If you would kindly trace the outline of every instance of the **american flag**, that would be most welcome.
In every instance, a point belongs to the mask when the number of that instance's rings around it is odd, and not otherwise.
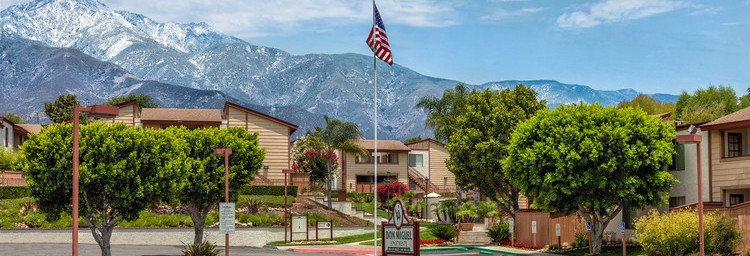
[[[373,13],[374,23],[372,28],[366,41],[368,45],[378,58],[390,65],[392,65],[393,61],[389,43],[385,27],[377,9],[373,1]]]

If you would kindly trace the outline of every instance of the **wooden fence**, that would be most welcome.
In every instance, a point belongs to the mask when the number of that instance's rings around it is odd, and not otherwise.
[[[576,233],[586,228],[581,218],[576,215],[571,215],[567,216],[555,213],[543,212],[539,210],[522,210],[516,213],[515,222],[515,241],[542,247],[551,244],[557,244],[558,240],[556,234],[556,224],[560,224],[561,228],[561,243],[567,243],[574,242]],[[536,221],[536,234],[532,234],[532,221]]]

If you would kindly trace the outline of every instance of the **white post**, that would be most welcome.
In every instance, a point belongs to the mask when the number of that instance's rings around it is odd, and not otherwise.
[[[375,51],[373,51],[374,83],[374,150],[374,182],[373,190],[374,194],[374,215],[373,222],[374,240],[373,255],[377,255],[377,227],[378,217],[377,206],[378,202],[377,189],[378,158],[378,135],[377,131],[378,125],[377,100],[377,59]],[[375,26],[375,4],[374,0],[373,1],[373,26]],[[379,40],[376,36],[374,40]]]

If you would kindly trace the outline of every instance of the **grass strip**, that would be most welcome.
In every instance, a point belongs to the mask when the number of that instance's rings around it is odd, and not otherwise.
[[[362,241],[371,240],[373,239],[373,233],[366,233],[364,234],[354,235],[348,236],[336,237],[332,240],[336,243],[334,243],[323,241],[316,243],[312,242],[304,244],[293,244],[288,242],[286,243],[283,241],[277,241],[269,242],[268,245],[277,246],[296,246],[313,245],[317,245],[326,244],[324,245],[344,244],[358,242]],[[381,233],[378,231],[378,238],[381,238]]]

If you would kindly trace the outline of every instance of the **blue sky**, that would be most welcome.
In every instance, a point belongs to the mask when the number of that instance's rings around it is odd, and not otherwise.
[[[750,0],[721,1],[669,0],[589,0],[583,1],[487,0],[483,1],[379,0],[377,4],[388,31],[395,62],[426,75],[457,80],[475,84],[499,80],[552,79],[567,83],[585,84],[598,89],[632,88],[647,93],[674,93],[714,85],[730,85],[742,94],[750,84]],[[296,54],[319,53],[353,53],[371,54],[364,41],[371,25],[371,2],[348,0],[259,0],[189,0],[181,1],[151,0],[103,0],[110,8],[140,13],[158,21],[196,22],[205,21],[218,30],[256,44],[278,48]],[[2,0],[0,7],[4,8],[21,0]]]

